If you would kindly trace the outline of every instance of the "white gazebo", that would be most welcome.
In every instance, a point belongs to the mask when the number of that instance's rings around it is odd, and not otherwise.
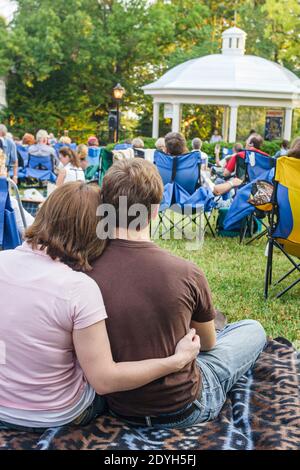
[[[161,104],[168,104],[172,106],[172,130],[177,133],[181,129],[181,104],[217,105],[224,106],[223,125],[223,137],[230,142],[235,142],[239,107],[246,106],[277,108],[284,108],[285,112],[284,127],[284,138],[290,140],[291,134],[293,109],[300,106],[300,79],[290,71],[278,64],[260,57],[245,54],[246,33],[237,27],[232,27],[222,34],[223,40],[222,53],[205,56],[185,62],[168,71],[158,80],[143,87],[144,93],[153,97],[153,137],[157,138],[159,134],[159,110]]]

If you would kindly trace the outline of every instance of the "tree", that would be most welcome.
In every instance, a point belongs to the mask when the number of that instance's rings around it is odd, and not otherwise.
[[[151,98],[143,95],[142,86],[158,78],[170,68],[184,61],[208,54],[219,52],[221,45],[221,32],[235,23],[247,32],[247,53],[256,54],[281,63],[299,73],[299,6],[296,0],[240,0],[219,1],[215,0],[174,0],[168,1],[123,0],[18,0],[18,8],[13,21],[8,28],[0,19],[0,76],[7,75],[8,106],[3,115],[12,126],[14,132],[33,131],[42,126],[55,131],[70,128],[78,133],[101,132],[107,128],[107,118],[109,109],[115,106],[112,97],[112,88],[120,81],[126,90],[121,109],[132,109],[141,117],[140,130],[150,132],[151,124]],[[219,118],[212,108],[206,113],[207,134]],[[190,132],[196,131],[204,120],[203,116],[190,126]]]

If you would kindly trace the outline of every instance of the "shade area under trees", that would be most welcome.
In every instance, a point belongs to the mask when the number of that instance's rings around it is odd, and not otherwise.
[[[16,13],[12,22],[8,26],[0,17],[0,76],[6,76],[8,107],[2,113],[2,117],[16,134],[26,131],[33,131],[42,126],[54,132],[67,128],[79,139],[91,132],[106,134],[108,110],[114,106],[111,93],[113,86],[120,81],[126,90],[122,109],[130,109],[140,118],[130,123],[123,115],[123,126],[143,135],[149,135],[151,127],[151,100],[142,93],[141,86],[155,80],[168,69],[188,59],[220,52],[222,31],[235,23],[247,32],[247,53],[261,56],[280,63],[300,76],[300,6],[297,0],[241,0],[237,1],[183,0],[158,1],[138,0],[18,0]],[[201,125],[202,138],[206,139],[218,121],[218,110],[211,108],[199,113],[186,130],[189,138],[198,133]],[[192,111],[186,110],[187,119]]]

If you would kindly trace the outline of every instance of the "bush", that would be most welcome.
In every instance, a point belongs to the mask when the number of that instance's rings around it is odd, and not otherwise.
[[[281,140],[276,140],[272,141],[265,141],[263,145],[261,150],[267,153],[272,156],[274,156],[276,152],[280,149]],[[216,143],[203,142],[202,148],[203,152],[207,153],[208,156],[214,158],[215,154],[214,151]],[[155,143],[157,139],[148,137],[140,137],[144,140],[145,148],[155,148]],[[221,149],[225,147],[226,148],[231,149],[234,145],[233,143],[223,142],[219,142]],[[188,139],[187,145],[190,150],[192,147],[191,143],[192,141]],[[112,150],[115,144],[108,144],[107,149]],[[121,144],[125,141],[120,141]],[[244,141],[240,143],[245,144]]]

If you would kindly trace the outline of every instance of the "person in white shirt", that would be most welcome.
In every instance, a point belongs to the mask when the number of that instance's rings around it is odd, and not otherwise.
[[[208,155],[204,152],[201,150],[202,146],[202,142],[200,138],[194,138],[192,141],[192,150],[195,151],[199,151],[201,155],[201,170],[204,171],[208,171]]]
[[[211,135],[210,143],[214,143],[221,142],[223,139],[221,135],[219,133],[217,129],[215,129],[212,136]]]
[[[61,164],[58,175],[56,183],[57,186],[61,186],[63,184],[68,182],[81,181],[85,182],[85,175],[83,170],[80,164],[80,160],[76,152],[68,147],[62,147],[59,152],[59,156]]]

